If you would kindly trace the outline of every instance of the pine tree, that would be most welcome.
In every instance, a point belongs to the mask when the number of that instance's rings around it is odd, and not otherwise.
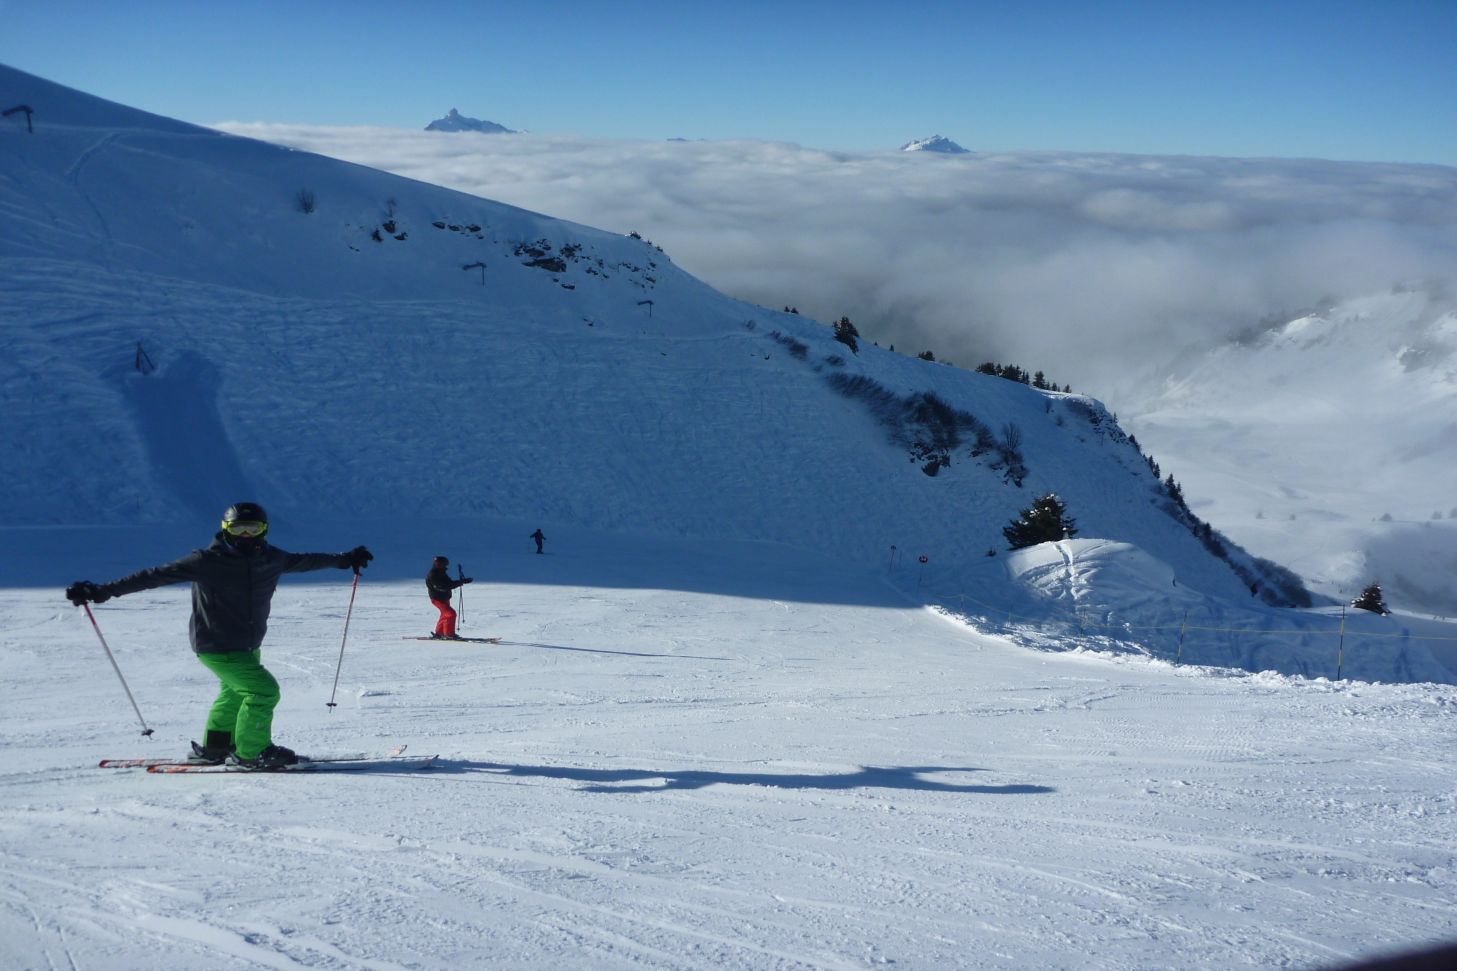
[[[1182,489],[1170,473],[1164,481],[1165,490],[1168,495],[1179,507],[1187,509],[1186,501]]]
[[[1013,550],[1077,535],[1076,523],[1066,516],[1066,506],[1053,492],[1034,501],[1032,505],[1018,514],[1020,518],[1003,528],[1004,536]]]
[[[840,320],[833,325],[835,339],[849,347],[854,353],[858,354],[857,339],[859,335],[858,331],[847,316],[843,316]]]
[[[1366,610],[1380,614],[1384,616],[1390,613],[1384,601],[1380,586],[1376,583],[1372,583],[1365,588],[1360,596],[1351,602],[1352,607]]]

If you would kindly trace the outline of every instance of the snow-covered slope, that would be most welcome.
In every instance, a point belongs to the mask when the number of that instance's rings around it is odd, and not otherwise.
[[[1270,629],[1262,604],[1299,598],[1298,583],[1225,543],[1215,557],[1169,500],[1137,450],[1097,402],[928,363],[862,344],[855,354],[820,323],[727,299],[678,269],[654,245],[301,152],[169,123],[8,71],[4,79],[37,110],[35,135],[9,129],[0,140],[0,204],[16,231],[0,242],[1,298],[11,352],[2,362],[5,451],[25,474],[6,477],[0,501],[6,527],[205,522],[243,494],[264,501],[282,521],[471,521],[505,519],[542,527],[786,543],[852,563],[877,564],[891,552],[927,558],[914,580],[919,596],[964,604],[970,590],[990,617],[1037,602],[1001,565],[1002,527],[1035,497],[1056,490],[1085,536],[1124,544],[1159,562],[1227,628]],[[1177,607],[1166,598],[1146,596],[1118,615],[1116,635],[1155,651]],[[1449,677],[1420,642],[1397,642],[1365,676],[1428,679]],[[1279,656],[1279,669],[1307,673],[1328,667],[1323,646],[1317,660]],[[1260,665],[1260,637],[1246,634],[1245,661]],[[1072,616],[1044,603],[1038,621],[1065,622]]]
[[[0,590],[0,966],[8,968],[303,968],[377,969],[548,968],[566,971],[782,971],[1342,967],[1353,960],[1457,937],[1457,803],[1452,788],[1457,688],[1338,683],[1077,653],[1039,654],[919,609],[885,584],[884,571],[850,568],[784,547],[548,532],[547,556],[535,556],[525,529],[503,526],[444,537],[416,528],[413,547],[387,541],[361,583],[343,658],[339,641],[351,585],[339,570],[280,587],[265,656],[284,686],[275,737],[307,753],[381,751],[400,743],[442,757],[433,771],[319,777],[159,776],[93,767],[102,756],[176,756],[199,731],[214,684],[184,647],[189,591],[179,586],[106,603],[95,610],[155,736],[146,741],[85,619],[50,590]],[[466,632],[504,636],[501,646],[402,641],[433,622],[418,573],[444,544],[478,579],[466,592]],[[290,548],[334,548],[374,534],[373,520],[362,517],[324,531],[276,530]],[[85,550],[70,561],[112,570],[154,552],[86,530]],[[417,575],[397,581],[375,572],[405,558]]]
[[[1373,579],[1389,584],[1401,609],[1451,614],[1451,574],[1436,569],[1432,513],[1450,518],[1450,501],[1430,495],[1457,472],[1400,460],[1427,455],[1436,418],[1457,411],[1457,400],[1425,397],[1371,430],[1383,445],[1380,498],[1394,521],[1372,520],[1364,464],[1345,475],[1329,474],[1328,444],[1351,436],[1346,403],[1366,399],[1405,401],[1409,390],[1371,370],[1369,360],[1398,357],[1384,342],[1411,330],[1402,302],[1377,298],[1415,288],[1427,294],[1429,322],[1457,310],[1457,169],[1432,165],[1078,153],[984,153],[924,166],[910,153],[832,153],[762,142],[649,143],[538,136],[463,142],[402,130],[230,124],[226,129],[604,226],[637,229],[668,246],[681,266],[725,292],[777,307],[785,302],[827,320],[847,312],[868,338],[972,366],[985,360],[1018,362],[1101,398],[1205,512],[1231,512],[1231,526],[1271,504],[1258,492],[1274,481],[1297,484],[1305,507],[1370,529],[1311,529],[1310,519],[1266,517],[1236,534],[1255,554],[1290,563],[1319,591],[1346,596]],[[1361,304],[1360,340],[1344,340],[1303,364],[1298,347],[1282,354],[1278,370],[1224,352],[1226,341],[1290,322],[1316,306],[1336,321]],[[1207,470],[1246,436],[1258,440],[1279,417],[1258,407],[1275,389],[1298,387],[1304,418],[1231,476],[1210,477]],[[1217,423],[1187,411],[1176,426],[1166,422],[1190,393],[1216,407]],[[1225,407],[1217,403],[1228,384],[1249,390]],[[1277,384],[1252,383],[1239,373],[1248,366]],[[1178,374],[1167,409],[1158,397]],[[1379,379],[1369,389],[1353,382],[1363,374]],[[1326,564],[1354,564],[1336,574]]]

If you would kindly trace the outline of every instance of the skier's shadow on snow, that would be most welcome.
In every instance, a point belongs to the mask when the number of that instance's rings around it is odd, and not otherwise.
[[[717,784],[759,786],[786,789],[821,790],[882,789],[994,795],[1027,795],[1053,793],[1054,789],[1046,786],[1019,784],[997,785],[964,785],[922,777],[931,773],[965,773],[988,771],[983,769],[936,766],[879,767],[865,765],[852,772],[825,775],[703,771],[662,771],[627,769],[598,769],[555,766],[535,766],[459,760],[439,760],[432,768],[431,772],[486,773],[508,776],[559,779],[585,783],[579,791],[626,794],[698,789]],[[635,784],[646,780],[654,780],[653,784]]]

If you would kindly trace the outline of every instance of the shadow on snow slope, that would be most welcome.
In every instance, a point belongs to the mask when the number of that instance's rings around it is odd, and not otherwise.
[[[927,774],[984,772],[988,769],[938,766],[860,767],[853,771],[826,774],[721,772],[693,770],[603,769],[555,766],[538,766],[458,760],[441,760],[430,768],[431,773],[494,773],[508,776],[543,778],[583,782],[582,791],[609,793],[641,793],[698,789],[717,784],[808,790],[882,789],[975,794],[1024,795],[1047,794],[1056,791],[1047,786],[1021,784],[1001,785],[964,785],[923,778]],[[656,784],[624,785],[620,783],[645,783],[651,780]]]
[[[343,551],[363,542],[377,557],[361,578],[360,596],[373,584],[417,580],[424,596],[423,579],[435,554],[450,557],[452,576],[460,565],[476,582],[466,596],[489,584],[683,591],[765,600],[905,608],[908,599],[876,575],[872,564],[837,564],[819,553],[782,544],[601,534],[547,523],[540,524],[547,537],[545,555],[536,555],[528,535],[538,524],[465,521],[386,523],[373,518],[337,523],[303,523],[274,514],[268,538],[278,546],[294,552]],[[210,542],[225,504],[189,526],[155,525],[128,527],[0,527],[0,587],[55,587],[59,603],[63,586],[80,579],[103,582],[170,561]],[[328,570],[286,577],[283,583],[350,583],[347,571]]]
[[[137,417],[136,427],[145,437],[145,445],[158,481],[187,488],[186,494],[177,494],[185,507],[207,521],[240,497],[254,493],[235,455],[219,412],[216,390],[221,379],[216,365],[196,353],[183,352],[161,373],[126,382],[126,396]]]

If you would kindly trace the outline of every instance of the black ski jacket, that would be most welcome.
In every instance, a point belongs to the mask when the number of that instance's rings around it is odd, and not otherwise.
[[[291,553],[267,544],[252,554],[243,553],[224,542],[221,532],[207,549],[198,549],[169,564],[145,569],[98,587],[114,597],[181,582],[191,582],[193,607],[189,627],[191,646],[196,653],[248,652],[259,648],[266,633],[273,595],[282,574],[350,566],[346,553]]]
[[[452,591],[462,585],[464,581],[450,578],[447,568],[439,567],[433,567],[426,575],[426,584],[430,599],[449,602],[452,596]]]

